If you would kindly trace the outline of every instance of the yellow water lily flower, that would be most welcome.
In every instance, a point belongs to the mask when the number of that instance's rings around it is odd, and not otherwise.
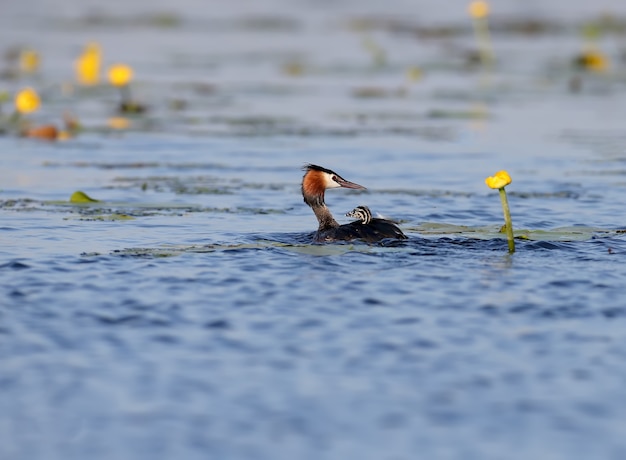
[[[485,1],[478,0],[470,3],[468,9],[470,16],[476,19],[486,18],[489,14],[489,4]]]
[[[575,64],[579,66],[580,68],[594,72],[602,73],[607,71],[609,66],[609,61],[607,57],[599,51],[593,50],[581,54],[575,61]]]
[[[15,98],[15,105],[16,109],[19,113],[24,114],[30,113],[35,111],[39,108],[40,104],[40,99],[37,93],[34,89],[30,88],[26,88],[18,92]]]
[[[505,187],[512,182],[511,178],[507,171],[501,170],[494,175],[486,178],[485,182],[491,189],[498,189],[500,195],[503,211],[505,222],[505,230],[507,235],[507,239],[509,251],[511,253],[515,252],[515,246],[513,229],[509,206]]]
[[[75,63],[75,71],[77,80],[80,84],[89,86],[98,84],[100,79],[101,57],[101,49],[99,44],[93,42],[87,44],[82,54],[78,58]]]
[[[107,122],[108,126],[113,129],[120,130],[124,130],[129,128],[131,123],[129,119],[124,117],[112,117],[107,120]]]
[[[20,54],[20,61],[19,59],[20,70],[24,73],[29,74],[34,73],[38,70],[39,66],[40,60],[39,54],[35,51],[31,49],[24,49]]]
[[[503,170],[498,172],[493,176],[488,177],[484,180],[487,186],[493,189],[499,189],[503,188],[508,185],[513,181],[507,171]]]
[[[132,68],[126,65],[122,64],[117,64],[110,67],[108,73],[108,77],[111,84],[118,87],[125,86],[130,82],[133,76],[133,72]]]
[[[70,132],[63,130],[58,132],[56,140],[63,141],[68,140],[72,138],[72,134]]]

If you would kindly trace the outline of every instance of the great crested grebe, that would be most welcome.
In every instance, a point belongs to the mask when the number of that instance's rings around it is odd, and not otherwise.
[[[366,189],[362,186],[346,180],[333,171],[313,164],[309,164],[304,167],[305,172],[302,182],[302,192],[305,203],[311,207],[318,220],[319,226],[314,238],[316,242],[346,241],[358,239],[368,242],[376,242],[387,238],[408,239],[394,222],[385,219],[373,218],[365,224],[362,220],[342,225],[338,224],[324,202],[325,189],[335,188]]]

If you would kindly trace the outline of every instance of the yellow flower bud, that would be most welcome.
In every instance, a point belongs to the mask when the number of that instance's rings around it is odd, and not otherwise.
[[[88,43],[83,52],[76,61],[75,64],[76,77],[79,83],[85,85],[95,85],[99,82],[101,62],[101,47],[96,43]]]
[[[110,67],[108,72],[108,76],[110,83],[114,86],[125,86],[129,83],[133,76],[133,71],[129,66],[122,64],[117,64]]]
[[[20,68],[22,72],[27,73],[34,73],[38,70],[40,61],[39,54],[35,51],[31,49],[26,49],[21,52],[20,57]]]
[[[485,1],[478,0],[471,2],[468,9],[470,16],[476,19],[486,18],[489,14],[489,4]]]
[[[493,189],[499,189],[503,188],[511,183],[512,181],[507,171],[502,170],[498,172],[493,176],[491,176],[485,179],[485,182],[487,186]]]
[[[15,104],[16,110],[20,113],[25,114],[30,113],[35,111],[39,108],[40,104],[40,99],[37,93],[34,89],[30,88],[26,88],[17,93],[15,100]]]

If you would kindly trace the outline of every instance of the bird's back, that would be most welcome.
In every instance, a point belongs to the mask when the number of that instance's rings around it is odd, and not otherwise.
[[[316,242],[345,241],[349,241],[357,239],[372,243],[380,241],[387,238],[400,239],[408,239],[397,225],[391,221],[385,219],[373,218],[369,223],[364,224],[360,221],[356,221],[333,228],[317,232],[314,238]]]

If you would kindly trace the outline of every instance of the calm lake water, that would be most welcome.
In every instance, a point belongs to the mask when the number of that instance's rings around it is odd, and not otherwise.
[[[626,228],[626,36],[618,31],[626,19],[626,7],[619,1],[572,6],[570,2],[493,2],[493,42],[497,63],[487,71],[471,59],[474,40],[464,1],[437,7],[421,2],[239,2],[227,5],[198,2],[61,2],[56,10],[30,1],[12,3],[0,18],[1,47],[32,46],[42,53],[40,76],[0,80],[0,90],[13,91],[30,84],[42,93],[42,108],[31,120],[60,125],[67,110],[79,118],[85,130],[72,140],[50,143],[6,135],[0,138],[0,459],[143,459],[622,459],[626,457],[626,235],[619,230]],[[331,190],[325,199],[338,220],[360,203],[400,223],[409,240],[379,244],[309,244],[318,223],[299,193],[304,163],[317,163],[367,187],[368,191]],[[89,39],[103,46],[105,65],[123,60],[135,68],[132,96],[150,107],[145,115],[132,117],[126,131],[107,127],[120,97],[114,89],[73,87],[72,61]],[[595,74],[571,66],[587,42],[578,32],[585,21],[612,12],[614,25],[594,43],[611,61],[607,72]],[[485,187],[484,179],[503,168],[514,178],[508,190],[518,250],[510,255],[500,230],[502,215],[498,193]],[[101,202],[71,205],[68,198],[80,189]],[[407,78],[410,67],[420,68],[421,79]],[[539,18],[532,31],[521,32],[530,18]]]

